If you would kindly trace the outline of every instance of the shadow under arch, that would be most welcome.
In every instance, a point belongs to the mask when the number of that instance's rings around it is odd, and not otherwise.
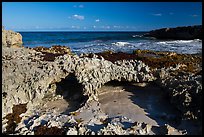
[[[70,74],[59,82],[56,83],[56,94],[59,95],[63,96],[63,99],[67,101],[69,105],[67,109],[61,114],[69,114],[69,112],[75,111],[82,107],[87,100],[88,98],[88,96],[84,96],[83,93],[83,85],[79,83],[74,73],[70,73]]]
[[[168,124],[175,127],[179,125],[180,123],[181,118],[180,113],[174,106],[170,104],[168,97],[162,89],[152,82],[147,83],[147,85],[139,83],[128,82],[124,81],[121,82],[113,80],[108,82],[102,86],[102,88],[98,90],[99,98],[99,102],[101,103],[102,109],[107,114],[111,117],[119,116],[122,115],[136,121],[139,120],[139,122],[152,122],[149,120],[152,120],[156,122],[158,126],[163,126],[164,124]]]

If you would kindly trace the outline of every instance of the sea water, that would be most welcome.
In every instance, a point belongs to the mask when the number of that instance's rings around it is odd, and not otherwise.
[[[202,53],[202,40],[197,39],[193,40],[158,40],[154,38],[150,37],[142,37],[147,32],[19,32],[23,38],[23,45],[26,47],[35,47],[39,46],[50,47],[53,45],[61,45],[70,47],[73,52],[77,54],[86,53],[96,53],[108,50],[111,50],[117,52],[121,52],[132,53],[133,50],[139,49],[143,50],[164,51],[170,51],[179,53],[192,54]]]

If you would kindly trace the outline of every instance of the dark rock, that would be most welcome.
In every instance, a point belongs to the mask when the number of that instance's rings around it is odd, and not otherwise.
[[[172,28],[164,28],[150,31],[150,32],[144,35],[146,37],[154,37],[158,39],[176,39],[176,40],[180,39],[184,40],[197,39],[202,39],[201,35],[202,33],[202,26],[200,25],[197,25],[193,26],[180,27]]]
[[[11,134],[15,132],[15,128],[16,128],[18,123],[20,123],[21,119],[20,114],[25,113],[27,110],[26,106],[28,105],[26,104],[21,104],[17,105],[14,105],[12,109],[13,109],[13,113],[8,114],[6,117],[7,121],[8,120],[7,124],[8,124],[6,128],[8,130],[4,133],[7,134]]]
[[[43,53],[43,61],[52,61],[52,62],[54,61],[56,57],[65,55],[66,54],[72,55],[74,53],[72,53],[70,48],[65,46],[55,45],[53,45],[53,46],[49,48],[40,46],[38,47],[33,48],[35,51]]]
[[[49,128],[46,126],[39,126],[35,132],[33,133],[36,135],[65,135],[65,133],[64,129],[61,129],[57,127],[53,127]]]

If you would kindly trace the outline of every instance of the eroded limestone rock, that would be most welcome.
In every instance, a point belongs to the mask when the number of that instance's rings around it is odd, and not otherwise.
[[[151,132],[153,126],[139,123],[134,127],[133,125],[134,132],[130,129],[123,129],[121,125],[110,123],[108,124],[98,132],[88,130],[87,127],[76,127],[81,121],[78,119],[74,119],[73,116],[62,115],[54,111],[52,107],[48,110],[37,112],[43,109],[38,107],[45,105],[45,101],[53,101],[61,99],[69,94],[56,95],[56,91],[59,90],[57,84],[67,78],[70,74],[74,74],[74,77],[81,86],[83,95],[89,98],[82,108],[85,108],[89,102],[98,100],[98,89],[107,82],[115,80],[118,81],[139,82],[138,83],[155,81],[160,86],[165,89],[166,93],[168,94],[173,105],[175,105],[184,115],[191,119],[200,119],[202,116],[201,101],[202,103],[202,77],[200,73],[191,73],[195,71],[186,72],[182,71],[178,71],[182,64],[172,67],[171,65],[152,69],[150,61],[141,60],[135,56],[121,53],[120,54],[124,59],[119,61],[115,53],[110,53],[114,58],[110,61],[98,55],[93,54],[91,58],[87,56],[80,56],[69,54],[67,50],[59,51],[58,47],[52,50],[46,48],[44,52],[36,50],[22,47],[18,48],[14,48],[13,46],[2,46],[2,112],[3,130],[5,133],[6,127],[5,116],[10,113],[12,113],[12,106],[15,105],[27,103],[28,113],[28,118],[24,117],[15,129],[16,130],[23,134],[34,134],[34,130],[37,126],[46,125],[47,127],[42,127],[42,130],[55,126],[61,128],[68,122],[74,125],[68,128],[65,134],[146,134],[155,134]],[[100,122],[99,117],[96,112],[99,112],[99,107],[97,110],[93,110],[94,118],[99,124]],[[57,54],[50,60],[45,59],[46,53]],[[199,61],[201,60],[200,58],[194,57],[199,62],[198,71],[202,65]],[[164,131],[173,129],[170,127],[166,126]],[[175,54],[170,54],[169,57],[175,57]],[[90,125],[95,122],[90,121]],[[66,52],[62,54],[58,52]],[[76,95],[75,99],[79,99]],[[172,134],[167,132],[164,134]],[[6,41],[4,45],[8,44]],[[180,57],[186,57],[182,55]],[[57,131],[59,129],[53,129]]]
[[[4,30],[3,26],[2,29],[2,46],[5,47],[21,47],[23,43],[22,41],[22,37],[21,34],[10,30]]]

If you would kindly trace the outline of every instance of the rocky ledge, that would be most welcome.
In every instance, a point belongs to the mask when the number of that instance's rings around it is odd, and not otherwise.
[[[16,47],[12,46],[2,46],[2,132],[5,134],[33,134],[37,135],[52,134],[98,135],[104,134],[117,135],[126,134],[124,135],[167,134],[201,134],[202,128],[201,122],[202,116],[202,57],[195,55],[187,55],[170,52],[160,52],[141,50],[135,50],[132,54],[122,53],[106,52],[95,54],[82,54],[79,56],[72,53],[70,49],[64,46],[54,46],[50,48],[42,48],[44,47],[32,48]],[[113,81],[133,83],[139,85],[143,85],[141,89],[145,88],[146,83],[154,83],[157,87],[162,89],[162,93],[167,99],[180,113],[176,115],[180,121],[177,126],[171,124],[167,122],[162,125],[153,125],[150,123],[135,121],[126,116],[112,117],[106,114],[102,108],[99,96],[104,93],[100,91],[105,84]],[[162,119],[170,119],[168,114],[162,114]],[[196,126],[188,123],[196,123]],[[111,85],[114,87],[118,90],[117,86]],[[135,86],[132,86],[133,90],[135,90]],[[182,124],[186,122],[188,126]]]
[[[158,39],[169,39],[184,40],[201,39],[202,39],[202,27],[201,25],[197,25],[195,26],[178,27],[174,28],[164,28],[150,31],[150,32],[144,35],[144,36],[149,37],[154,37]]]

